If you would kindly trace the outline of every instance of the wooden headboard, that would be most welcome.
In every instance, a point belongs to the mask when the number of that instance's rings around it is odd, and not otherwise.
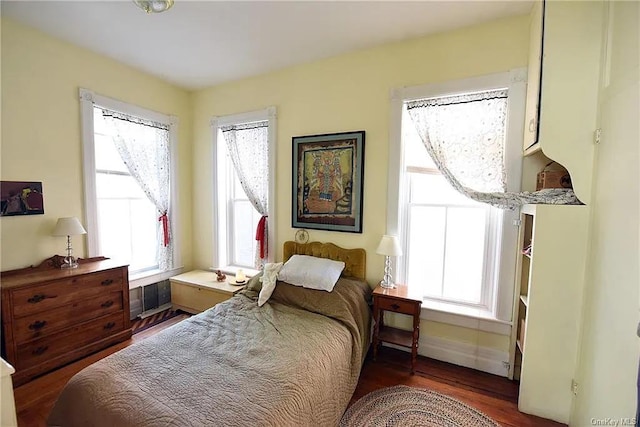
[[[283,261],[285,262],[293,255],[307,255],[345,262],[345,268],[342,275],[346,277],[350,277],[365,280],[366,272],[366,252],[363,248],[349,249],[342,248],[334,244],[330,243],[313,242],[304,244],[291,241],[284,242],[284,252]]]

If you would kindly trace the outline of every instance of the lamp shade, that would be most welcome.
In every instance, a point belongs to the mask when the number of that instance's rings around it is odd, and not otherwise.
[[[398,240],[396,236],[388,235],[383,235],[381,240],[376,251],[377,254],[388,256],[398,256],[402,255],[402,251]]]
[[[55,227],[53,231],[52,235],[57,236],[66,236],[86,234],[86,231],[83,227],[79,220],[75,217],[67,217],[63,218],[59,218]]]

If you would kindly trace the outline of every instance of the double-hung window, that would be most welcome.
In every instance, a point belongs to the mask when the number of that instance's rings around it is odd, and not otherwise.
[[[519,153],[524,101],[524,83],[521,75],[514,72],[438,85],[408,88],[395,92],[392,102],[395,120],[392,131],[396,134],[390,157],[390,195],[387,233],[398,235],[404,253],[396,262],[396,281],[420,290],[424,300],[423,307],[441,312],[510,322],[511,318],[517,229],[514,225],[517,214],[474,201],[456,190],[443,175],[438,165],[441,160],[448,162],[469,161],[469,151],[479,156],[490,155],[499,149],[506,168],[506,191],[519,191],[520,181]],[[456,146],[445,153],[448,158],[436,161],[431,157],[417,128],[415,113],[429,123],[429,132],[443,143]],[[496,112],[488,110],[486,99],[498,92],[504,103],[505,120],[495,120]],[[409,109],[422,104],[429,106],[410,114]],[[488,168],[482,173],[491,174],[501,172]]]
[[[175,195],[173,190],[175,183],[175,171],[173,159],[173,148],[175,144],[175,119],[167,116],[81,90],[84,149],[84,165],[89,252],[90,256],[105,256],[129,263],[129,273],[133,286],[156,282],[170,276],[179,265],[176,240]]]
[[[403,110],[404,177],[403,194],[406,201],[402,220],[405,225],[405,232],[402,239],[406,250],[402,271],[407,283],[419,285],[425,298],[435,301],[441,301],[482,308],[488,310],[492,303],[500,234],[503,214],[501,210],[472,200],[457,192],[442,176],[425,149],[407,112],[405,103]]]
[[[275,179],[275,108],[271,107],[264,110],[242,114],[213,118],[211,122],[213,137],[214,165],[214,252],[213,267],[230,273],[242,269],[251,274],[256,270],[260,269],[263,263],[273,259],[274,253],[275,219],[273,207]]]

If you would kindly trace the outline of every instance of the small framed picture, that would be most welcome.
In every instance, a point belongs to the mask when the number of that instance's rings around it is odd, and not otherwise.
[[[0,216],[14,216],[29,215],[44,214],[44,204],[42,188],[42,182],[1,181],[0,182]]]

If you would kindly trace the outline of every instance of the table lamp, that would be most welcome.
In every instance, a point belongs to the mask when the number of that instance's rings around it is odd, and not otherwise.
[[[384,277],[380,284],[381,287],[386,288],[395,288],[391,275],[390,256],[399,256],[403,254],[398,240],[396,236],[388,235],[383,235],[376,251],[377,254],[385,255],[385,262]]]
[[[62,218],[59,218],[52,234],[55,236],[67,236],[67,255],[64,259],[64,262],[61,266],[61,268],[77,268],[78,266],[77,260],[72,255],[71,236],[86,234],[86,231],[76,217],[66,217]]]

